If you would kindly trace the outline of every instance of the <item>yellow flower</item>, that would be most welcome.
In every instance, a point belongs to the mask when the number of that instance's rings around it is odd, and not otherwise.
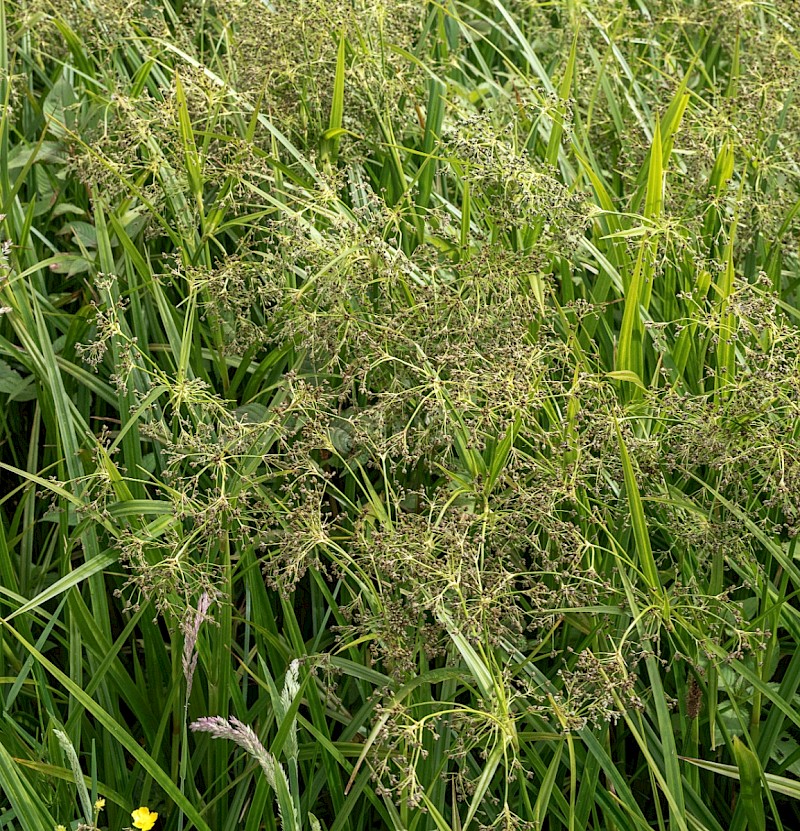
[[[55,831],[67,831],[66,827],[65,826],[60,824],[55,827]]]
[[[106,800],[104,798],[100,798],[95,802],[94,807],[95,811],[99,813],[102,809],[103,810],[106,804]]]
[[[141,831],[149,831],[153,828],[158,817],[158,813],[149,811],[149,808],[143,806],[132,812],[133,826]]]

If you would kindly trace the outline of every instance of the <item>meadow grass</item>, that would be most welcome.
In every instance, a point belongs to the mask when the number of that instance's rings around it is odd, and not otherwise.
[[[229,0],[0,0],[0,830],[154,828],[158,831],[482,831],[760,831],[799,828],[800,531],[800,100],[800,18],[791,3],[735,0]]]

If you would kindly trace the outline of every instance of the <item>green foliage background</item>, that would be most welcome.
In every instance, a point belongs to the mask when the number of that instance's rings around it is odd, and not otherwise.
[[[566,829],[736,831],[797,828],[800,763],[797,534],[800,527],[800,262],[800,15],[794,3],[733,0],[230,0],[0,0],[0,705],[0,830],[127,828],[139,805],[158,812],[157,831]]]

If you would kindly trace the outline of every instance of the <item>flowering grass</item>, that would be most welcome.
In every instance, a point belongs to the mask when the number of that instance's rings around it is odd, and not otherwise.
[[[0,0],[0,831],[153,829],[157,831],[533,831],[790,831],[800,824],[800,628],[797,535],[800,528],[800,89],[800,19],[790,3],[730,0],[379,0],[80,0]]]

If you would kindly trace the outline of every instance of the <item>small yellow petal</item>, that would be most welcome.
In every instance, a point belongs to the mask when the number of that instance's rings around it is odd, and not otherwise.
[[[106,804],[106,800],[103,798],[99,798],[95,803],[94,807],[95,811],[99,812],[99,811],[103,810]]]

